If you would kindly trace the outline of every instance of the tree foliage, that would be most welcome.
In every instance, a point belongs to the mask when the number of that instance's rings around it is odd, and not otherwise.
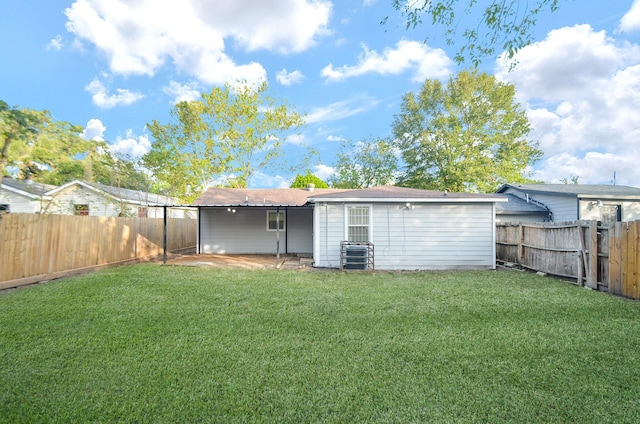
[[[169,190],[170,194],[189,202],[214,181],[226,177],[230,186],[245,187],[256,171],[275,165],[283,155],[283,143],[287,135],[304,124],[304,118],[285,104],[279,103],[268,94],[268,85],[264,82],[256,88],[246,85],[217,87],[207,94],[202,94],[200,100],[178,103],[171,112],[173,122],[164,125],[155,120],[148,126],[154,139],[151,150],[143,159],[146,166],[152,170],[160,185]]]
[[[514,99],[515,89],[512,85],[499,82],[492,76],[482,73],[465,71],[450,79],[446,85],[437,80],[427,80],[418,94],[409,93],[404,96],[400,113],[394,118],[393,133],[405,167],[399,184],[410,187],[455,191],[492,192],[505,182],[526,182],[525,173],[528,167],[540,158],[542,154],[536,144],[526,140],[531,128],[524,111]]]
[[[453,0],[392,0],[393,7],[402,13],[407,29],[430,25],[434,27],[443,27],[445,40],[450,45],[454,45],[457,37],[462,37],[465,41],[456,54],[455,61],[460,64],[468,60],[476,66],[486,57],[494,57],[504,51],[508,59],[512,60],[516,52],[532,42],[532,32],[540,15],[547,10],[552,13],[557,11],[562,0],[491,0],[480,2],[476,0],[465,1]]]
[[[30,177],[37,180],[39,174],[44,171],[54,171],[60,166],[64,166],[74,160],[76,156],[87,151],[90,143],[80,138],[81,128],[62,121],[55,121],[49,112],[9,106],[6,102],[0,100],[0,175],[5,175],[7,166],[18,168],[23,177]]]
[[[308,188],[309,184],[313,184],[317,188],[327,188],[329,187],[327,183],[315,175],[312,174],[308,171],[305,175],[297,174],[295,178],[290,187],[291,188]]]
[[[362,188],[393,184],[397,176],[398,167],[395,152],[391,143],[383,139],[371,139],[354,143],[347,143],[342,152],[338,154],[335,174],[330,179],[332,186],[338,188]]]

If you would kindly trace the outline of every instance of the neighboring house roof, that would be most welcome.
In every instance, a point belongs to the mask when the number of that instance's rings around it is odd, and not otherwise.
[[[196,206],[222,206],[226,207],[245,206],[292,206],[302,206],[308,203],[308,198],[313,195],[341,192],[348,191],[344,189],[322,189],[316,188],[312,191],[307,189],[295,188],[264,189],[222,188],[210,188],[192,203]]]
[[[32,180],[17,180],[10,177],[2,177],[2,189],[5,189],[32,199],[48,198],[47,193],[56,187],[56,186],[35,182]]]
[[[519,197],[514,194],[509,193],[503,195],[508,198],[508,202],[500,203],[496,203],[496,213],[501,214],[518,215],[522,214],[531,215],[542,215],[546,216],[550,214],[549,210],[536,202],[532,201],[527,202],[526,200]]]
[[[492,194],[456,193],[399,187],[395,186],[380,186],[370,188],[350,190],[325,194],[315,193],[309,197],[311,202],[328,201],[353,201],[382,202],[392,200],[408,202],[507,202],[506,196]]]
[[[562,196],[581,198],[627,198],[640,199],[640,188],[617,185],[602,185],[580,184],[504,184],[496,193],[502,193],[509,189],[509,188],[527,193],[536,194],[563,195]]]
[[[193,202],[193,206],[220,206],[224,207],[247,206],[293,206],[302,206],[308,203],[323,201],[353,201],[382,202],[392,200],[407,202],[430,202],[439,201],[464,202],[468,201],[481,202],[506,202],[506,196],[491,194],[450,193],[391,186],[376,187],[361,189],[316,189],[312,190],[284,188],[278,189],[248,189],[210,188]]]
[[[156,206],[173,205],[177,203],[173,198],[137,190],[133,190],[96,183],[91,183],[79,180],[75,180],[55,188],[46,194],[54,195],[74,185],[78,185],[99,193],[110,197],[118,201],[124,201],[128,203],[149,206]]]

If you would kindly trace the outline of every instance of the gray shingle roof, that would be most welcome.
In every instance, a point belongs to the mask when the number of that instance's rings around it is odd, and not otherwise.
[[[501,198],[501,195],[489,194],[462,193],[454,192],[447,192],[409,188],[393,186],[381,186],[361,189],[348,190],[338,193],[332,193],[325,195],[315,194],[309,198],[318,199],[336,199],[340,198],[359,199],[394,199],[398,200],[411,199],[427,199],[431,200],[438,199],[476,199],[480,200]]]
[[[511,188],[525,192],[533,193],[562,195],[576,197],[603,197],[607,196],[612,197],[635,197],[640,198],[640,188],[628,186],[614,185],[571,184],[504,184],[497,192],[499,193],[504,192],[507,188]]]
[[[137,190],[128,189],[105,185],[100,183],[88,183],[83,181],[83,183],[93,186],[119,199],[126,201],[140,202],[149,205],[173,205],[177,201],[170,197]]]
[[[56,188],[56,186],[41,183],[30,180],[17,180],[10,177],[2,177],[2,185],[18,190],[38,196],[42,196],[52,189]]]
[[[193,206],[302,206],[310,202],[319,201],[343,200],[343,199],[380,201],[389,200],[405,201],[409,198],[413,201],[420,200],[448,200],[452,201],[468,199],[472,200],[489,201],[503,198],[504,196],[492,194],[448,193],[443,192],[390,186],[377,187],[361,189],[315,189],[311,191],[304,189],[292,189],[288,188],[274,189],[246,189],[210,188],[193,202]]]

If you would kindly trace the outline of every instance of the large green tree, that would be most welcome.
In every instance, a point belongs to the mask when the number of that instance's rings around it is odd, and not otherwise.
[[[483,73],[464,71],[444,84],[437,80],[427,80],[418,93],[407,93],[403,99],[400,113],[396,115],[393,125],[393,133],[404,164],[404,171],[399,184],[410,187],[455,191],[490,192],[507,182],[525,182],[528,167],[540,158],[542,154],[536,144],[527,139],[531,128],[525,112],[516,101],[514,86],[497,81],[495,77]]]
[[[391,184],[395,182],[398,172],[397,160],[393,146],[389,141],[382,139],[368,139],[356,143],[348,142],[343,145],[342,150],[338,155],[334,174],[330,179],[331,186],[338,188],[364,188]]]
[[[402,13],[407,28],[431,26],[433,29],[427,29],[427,38],[434,38],[434,33],[443,34],[447,44],[452,45],[458,41],[463,43],[454,57],[457,63],[469,61],[477,66],[485,57],[494,57],[504,51],[511,60],[517,51],[532,42],[532,31],[541,15],[547,11],[551,13],[556,12],[564,0],[463,0],[391,0],[393,7]],[[439,27],[444,32],[437,32]]]
[[[23,177],[28,177],[38,180],[42,173],[55,172],[60,166],[67,167],[77,159],[77,155],[85,154],[90,149],[91,143],[79,137],[82,128],[63,121],[55,121],[49,112],[9,106],[6,102],[0,100],[0,175],[5,175],[7,166],[18,168]]]
[[[150,152],[143,157],[144,164],[154,173],[159,185],[184,201],[190,201],[199,195],[208,185],[222,177],[228,177],[229,186],[246,187],[251,177],[259,170],[283,165],[277,161],[284,156],[283,144],[287,136],[294,132],[304,124],[304,117],[285,104],[279,102],[268,93],[268,86],[266,82],[254,87],[245,84],[234,86],[228,85],[213,88],[211,92],[202,94],[200,100],[178,103],[171,112],[173,122],[164,125],[154,120],[149,126],[154,141]]]

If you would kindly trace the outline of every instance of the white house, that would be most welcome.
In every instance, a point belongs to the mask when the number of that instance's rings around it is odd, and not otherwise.
[[[640,219],[640,188],[616,185],[564,184],[504,184],[496,193],[514,195],[529,202],[544,206],[551,214],[549,220],[557,222],[583,220],[597,220],[605,224],[621,221],[627,221]]]
[[[441,192],[385,186],[358,190],[318,189],[270,189],[262,190],[211,188],[194,202],[199,214],[198,253],[245,254],[251,253],[312,255],[315,267],[342,268],[349,254],[345,249],[364,247],[375,269],[399,270],[474,269],[495,269],[495,204],[506,201],[504,196]]]
[[[174,206],[177,202],[173,198],[142,191],[110,186],[98,183],[91,183],[79,180],[75,180],[47,192],[53,199],[52,213],[71,215],[107,216],[131,216],[157,218],[163,217],[164,206]],[[186,208],[171,208],[171,217],[183,218]]]
[[[10,177],[3,177],[0,186],[0,213],[40,213],[50,202],[52,198],[46,193],[56,187],[54,186],[37,183],[31,180],[16,180]]]
[[[78,180],[70,182],[58,187],[29,181],[22,181],[4,177],[2,184],[2,189],[0,193],[0,210],[11,213],[47,213],[69,215],[108,216],[131,216],[157,218],[163,218],[165,205],[171,218],[196,218],[196,213],[192,208],[177,206],[176,200],[169,197],[142,191],[110,186]]]

